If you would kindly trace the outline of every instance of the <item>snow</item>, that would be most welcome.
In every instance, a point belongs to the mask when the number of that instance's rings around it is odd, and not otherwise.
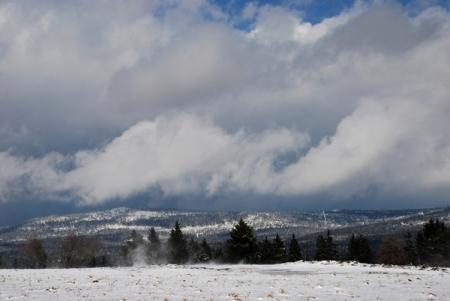
[[[386,267],[347,263],[299,262],[275,265],[189,265],[183,266],[169,265],[120,268],[66,269],[26,270],[0,270],[0,300],[157,300],[351,300],[450,300],[450,272],[444,269],[421,269],[413,267]]]

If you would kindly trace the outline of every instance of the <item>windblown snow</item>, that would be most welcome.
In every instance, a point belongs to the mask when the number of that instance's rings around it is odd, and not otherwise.
[[[171,265],[124,268],[60,269],[32,270],[0,270],[0,300],[158,300],[450,300],[450,271],[443,269],[422,269],[414,267],[386,267],[375,265],[340,263],[297,262],[275,265],[191,265],[181,266]]]

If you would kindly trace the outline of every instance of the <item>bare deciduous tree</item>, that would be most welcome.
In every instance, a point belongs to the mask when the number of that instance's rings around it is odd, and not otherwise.
[[[63,266],[68,268],[73,267],[96,266],[96,258],[99,247],[100,249],[100,244],[97,240],[85,238],[74,234],[71,234],[63,239],[61,245],[61,259]]]
[[[30,267],[35,268],[46,268],[47,264],[47,255],[43,247],[42,242],[41,240],[36,237],[32,237],[27,241],[23,247],[23,250],[30,263]]]

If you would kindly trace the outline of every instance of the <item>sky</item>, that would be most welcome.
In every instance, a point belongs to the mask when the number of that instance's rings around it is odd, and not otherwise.
[[[448,206],[450,201],[450,6],[447,1],[392,1],[308,0],[236,1],[181,0],[91,1],[25,0],[21,1],[0,1],[0,225],[16,223],[33,216],[91,210],[119,206],[205,210],[300,210],[342,208],[364,208],[379,209]]]

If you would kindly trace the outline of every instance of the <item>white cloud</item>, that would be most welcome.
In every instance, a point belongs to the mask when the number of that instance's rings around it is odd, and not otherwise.
[[[198,194],[207,196],[231,193],[308,197],[323,194],[342,201],[356,195],[369,196],[374,185],[381,198],[421,196],[424,203],[448,199],[450,136],[445,129],[450,128],[450,88],[450,17],[448,11],[432,6],[412,18],[398,5],[361,4],[316,24],[303,22],[297,12],[274,6],[246,5],[241,18],[255,20],[253,31],[247,32],[232,27],[221,10],[207,1],[136,1],[124,8],[118,1],[108,5],[100,1],[87,8],[83,1],[57,4],[43,1],[33,5],[11,2],[0,4],[0,148],[0,196],[5,201],[23,193],[60,197],[66,193],[87,203],[97,203],[116,198],[126,198],[158,187],[168,195]],[[30,145],[24,146],[24,136]]]
[[[24,193],[28,193],[36,197],[41,197],[57,199],[58,184],[61,179],[61,174],[57,171],[60,164],[63,163],[64,158],[60,154],[53,153],[46,155],[43,159],[23,158],[11,155],[7,151],[0,154],[0,166],[2,166],[0,173],[0,201],[10,201],[11,199],[23,197]]]
[[[298,14],[282,7],[268,5],[256,8],[253,6],[247,7],[245,11],[249,10],[254,11],[252,15],[257,15],[255,27],[250,33],[251,36],[262,42],[270,44],[278,42],[296,42],[302,44],[308,44],[313,43],[336,30],[361,14],[369,8],[358,1],[351,10],[343,12],[337,16],[323,19],[320,23],[314,24],[302,21]]]
[[[154,121],[140,122],[123,133],[101,149],[90,151],[80,151],[72,157],[64,158],[60,155],[51,154],[41,159],[26,159],[16,158],[7,153],[0,153],[0,158],[3,169],[0,175],[0,195],[4,200],[8,195],[11,182],[25,185],[34,189],[45,190],[56,195],[63,192],[70,192],[81,198],[84,203],[96,203],[117,198],[125,198],[159,186],[166,194],[201,193],[214,194],[228,189],[242,191],[271,192],[273,186],[271,177],[274,172],[274,163],[281,155],[298,152],[308,144],[308,136],[295,130],[283,129],[269,129],[259,134],[252,134],[241,132],[231,135],[206,120],[200,119],[190,115],[182,114],[175,116],[160,118]],[[70,171],[65,171],[60,168],[63,162],[72,161],[73,167]]]
[[[271,182],[269,177],[273,168],[272,163],[281,154],[298,151],[305,146],[308,140],[304,134],[284,129],[268,130],[260,134],[252,135],[241,132],[231,135],[209,122],[183,114],[169,118],[160,118],[152,122],[142,122],[134,126],[100,150],[93,152],[79,152],[75,157],[75,169],[67,174],[65,184],[71,188],[75,187],[86,202],[98,202],[117,197],[125,197],[159,186],[166,194],[200,193],[217,193],[223,185],[231,185],[231,189],[264,189],[265,184]]]
[[[242,19],[245,20],[251,20],[255,18],[258,12],[258,4],[255,2],[250,2],[248,3],[247,3],[242,11],[241,16]]]

